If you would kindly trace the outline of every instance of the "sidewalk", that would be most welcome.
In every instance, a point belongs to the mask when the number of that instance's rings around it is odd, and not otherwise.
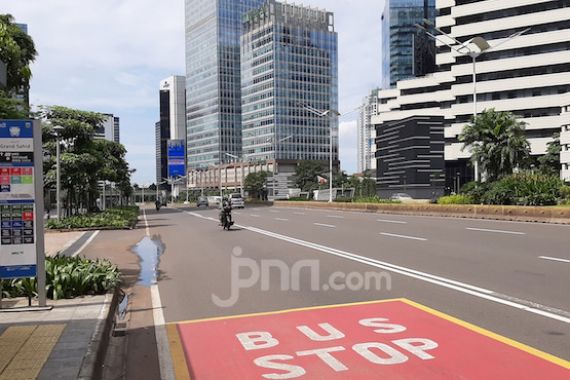
[[[93,377],[99,346],[99,340],[111,305],[112,295],[91,296],[57,301],[48,300],[48,305],[54,307],[50,311],[0,311],[0,380],[39,379],[89,379]],[[84,233],[46,233],[46,255],[53,255],[70,247],[82,237]],[[27,306],[27,299],[3,299],[1,306],[4,310]]]

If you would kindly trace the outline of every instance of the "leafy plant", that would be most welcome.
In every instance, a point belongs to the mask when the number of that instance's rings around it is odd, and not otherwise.
[[[556,204],[561,194],[561,190],[563,183],[558,176],[554,176],[536,173],[527,172],[523,172],[508,176],[490,185],[490,189],[483,197],[484,203],[498,205],[546,206]]]
[[[139,213],[139,208],[136,206],[126,206],[128,207],[113,208],[97,213],[91,213],[83,215],[72,216],[67,218],[57,219],[51,219],[47,221],[46,226],[47,229],[65,229],[88,228],[97,228],[110,227],[120,229],[133,227],[137,220]]]
[[[439,198],[438,197],[437,203],[440,204],[444,205],[455,204],[474,204],[473,199],[470,195],[462,194],[456,194],[458,195],[443,196]]]
[[[465,127],[458,139],[464,143],[464,148],[470,149],[472,153],[472,160],[480,164],[480,168],[489,181],[495,181],[505,176],[512,174],[515,169],[525,167],[530,156],[530,145],[525,134],[525,123],[516,119],[514,114],[507,112],[498,112],[493,109],[484,111]]]
[[[120,274],[117,267],[107,260],[92,260],[80,257],[69,257],[57,255],[57,256],[46,258],[46,285],[47,297],[54,300],[68,298],[72,298],[86,295],[103,294],[118,284],[120,278]],[[25,296],[29,298],[33,297],[37,295],[37,283],[35,278],[23,278],[25,279],[2,280],[3,297],[20,297]]]

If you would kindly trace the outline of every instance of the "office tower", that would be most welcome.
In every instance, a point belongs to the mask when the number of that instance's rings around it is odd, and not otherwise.
[[[338,118],[334,110],[338,110],[338,70],[337,35],[335,31],[333,14],[324,10],[268,0],[263,6],[246,14],[241,44],[242,48],[242,115],[243,153],[246,160],[284,160],[292,164],[303,160],[322,161],[324,167],[328,167],[331,133],[333,136],[333,161],[338,162],[338,140],[335,136],[338,130]],[[323,111],[331,110],[324,116],[319,116],[306,110],[305,105]]]
[[[570,7],[559,1],[475,1],[438,2],[437,27],[463,43],[477,36],[484,38],[492,46],[498,46],[477,57],[477,114],[487,109],[512,112],[521,120],[527,123],[526,134],[531,146],[531,155],[536,156],[543,155],[554,133],[563,133],[561,158],[563,178],[570,179],[570,172],[566,164],[570,164],[568,127],[570,123],[568,110],[570,105],[570,50]],[[470,122],[474,112],[473,95],[473,63],[471,57],[459,54],[438,41],[437,46],[437,57],[438,71],[430,76],[398,82],[396,88],[379,92],[379,113],[372,121],[378,125],[416,115],[444,116],[445,133],[446,187],[452,189],[458,180],[461,185],[473,179],[473,169],[470,163],[470,152],[457,140],[465,125]],[[531,28],[520,36],[507,41],[510,35]]]
[[[186,141],[185,94],[185,76],[171,76],[161,81],[160,86],[159,99],[160,121],[155,124],[156,158],[156,184],[160,183],[170,176],[168,170],[168,152],[169,140]]]
[[[242,18],[244,13],[262,4],[264,0],[185,0],[186,42],[186,85],[187,107],[186,111],[187,123],[187,167],[203,167],[233,160],[224,153],[241,155],[241,100],[240,77],[240,37],[242,29]]]
[[[94,139],[100,139],[114,142],[119,143],[119,139],[120,119],[112,114],[103,114],[104,118],[102,126],[96,129],[94,133]]]
[[[375,159],[376,145],[375,140],[376,132],[373,124],[372,123],[372,116],[376,115],[378,106],[378,89],[374,89],[369,95],[364,98],[360,108],[359,115],[357,122],[357,169],[360,174],[368,170],[376,169],[376,157]]]
[[[427,74],[435,70],[434,63],[435,45],[434,41],[427,38],[423,33],[418,31],[415,25],[424,23],[424,18],[434,22],[436,14],[435,0],[386,0],[385,7],[381,18],[382,28],[382,88],[389,88],[394,87],[397,81],[404,79]]]

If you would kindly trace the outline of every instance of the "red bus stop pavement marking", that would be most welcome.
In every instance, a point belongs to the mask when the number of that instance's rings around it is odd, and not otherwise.
[[[207,319],[177,323],[178,334],[170,327],[171,348],[177,357],[174,361],[176,374],[189,372],[189,377],[196,380],[213,379],[404,379],[508,379],[537,378],[553,380],[558,379],[570,380],[570,362],[504,337],[427,307],[405,299],[395,299],[351,304],[337,305]]]

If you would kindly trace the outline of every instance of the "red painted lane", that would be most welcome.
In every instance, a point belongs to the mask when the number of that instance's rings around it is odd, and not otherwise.
[[[376,379],[380,378],[399,379],[487,379],[491,378],[510,379],[532,378],[555,379],[570,379],[570,363],[543,353],[406,300],[389,300],[368,303],[299,310],[180,323],[178,328],[192,379]]]

